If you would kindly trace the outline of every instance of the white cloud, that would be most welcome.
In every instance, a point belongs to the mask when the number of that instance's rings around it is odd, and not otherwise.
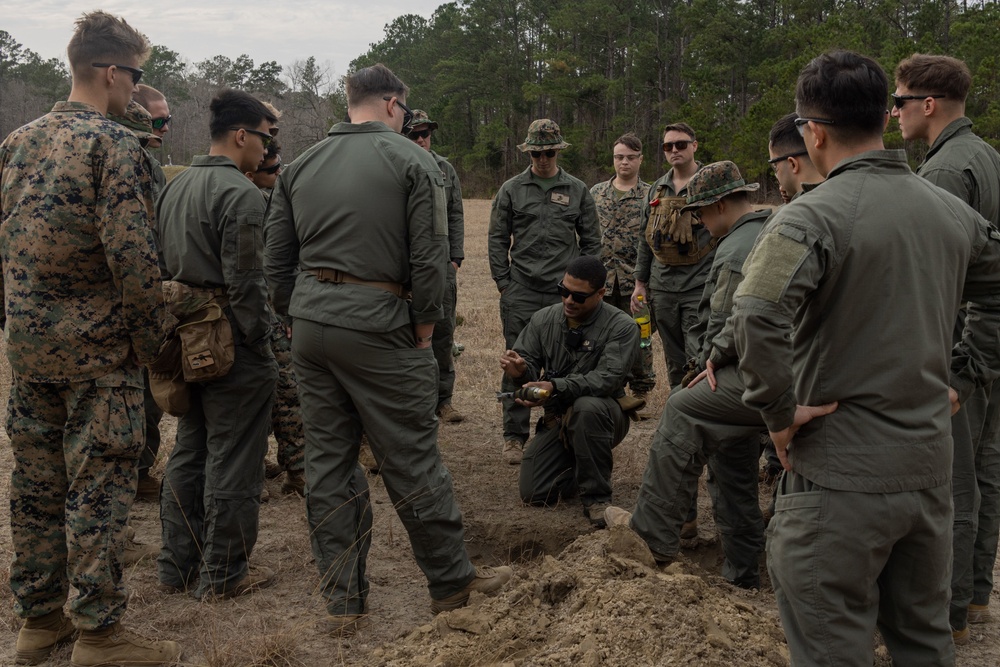
[[[335,73],[343,74],[352,60],[367,51],[370,44],[383,38],[384,25],[404,14],[418,14],[427,18],[446,0],[384,0],[376,5],[342,1],[322,2],[318,0],[251,0],[239,2],[232,0],[170,0],[142,3],[106,0],[99,8],[125,18],[132,25],[146,34],[152,42],[170,48],[192,63],[220,54],[233,59],[245,53],[257,63],[273,60],[284,66],[313,55],[318,62],[332,62]],[[79,3],[51,0],[5,0],[2,28],[25,47],[37,52],[43,57],[65,59],[65,48],[72,34],[74,21],[83,13],[99,7]]]

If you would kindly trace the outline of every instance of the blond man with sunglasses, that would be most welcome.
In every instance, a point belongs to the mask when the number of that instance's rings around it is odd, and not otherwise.
[[[581,254],[601,256],[601,234],[594,200],[585,184],[558,166],[559,153],[570,146],[562,137],[558,124],[549,119],[537,119],[529,126],[526,141],[517,147],[530,156],[530,167],[502,185],[492,205],[489,233],[489,258],[492,276],[500,293],[500,312],[506,349],[510,349],[533,314],[542,308],[558,303],[560,298],[556,286],[569,262]],[[506,398],[503,403],[503,460],[512,465],[520,464],[524,445],[530,433],[530,411]],[[501,384],[503,391],[513,391],[516,385],[505,375]]]

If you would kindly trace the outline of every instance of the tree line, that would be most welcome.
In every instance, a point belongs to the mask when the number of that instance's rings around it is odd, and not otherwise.
[[[798,72],[812,57],[832,48],[850,48],[874,57],[890,74],[899,60],[915,52],[945,53],[965,60],[975,79],[966,110],[977,134],[1000,146],[1000,7],[996,2],[937,0],[582,0],[468,0],[443,4],[427,19],[409,13],[386,25],[382,39],[349,64],[350,71],[382,61],[410,85],[409,106],[424,108],[441,127],[434,135],[434,148],[454,163],[468,196],[491,196],[504,180],[527,167],[528,161],[516,148],[532,119],[546,116],[557,121],[572,148],[563,153],[560,164],[589,184],[611,176],[611,140],[633,130],[645,143],[642,177],[649,182],[662,173],[661,130],[668,122],[685,121],[698,131],[700,162],[733,159],[748,178],[773,193],[776,187],[769,176],[766,150],[769,127],[779,116],[794,110],[794,86]],[[190,65],[168,47],[154,46],[143,80],[167,94],[175,120],[159,159],[184,165],[207,148],[207,104],[217,87],[233,86],[254,92],[283,111],[281,138],[285,162],[323,136],[347,112],[343,89],[329,65],[311,56],[284,67],[273,61],[256,64],[245,54],[233,60],[221,55]],[[56,59],[45,61],[0,30],[0,136],[46,111],[69,88],[66,67]],[[885,138],[889,147],[905,146],[893,121]],[[905,145],[915,165],[927,148],[917,144]]]

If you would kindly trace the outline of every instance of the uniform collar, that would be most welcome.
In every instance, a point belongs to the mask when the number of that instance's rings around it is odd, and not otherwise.
[[[968,118],[964,116],[953,121],[946,126],[934,141],[924,159],[925,162],[933,156],[949,140],[958,135],[971,133],[972,121]]]

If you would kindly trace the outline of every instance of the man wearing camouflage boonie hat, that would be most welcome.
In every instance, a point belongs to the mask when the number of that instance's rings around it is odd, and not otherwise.
[[[420,109],[413,109],[413,118],[405,135],[430,154],[440,167],[445,183],[447,207],[449,260],[446,286],[443,304],[444,318],[435,324],[432,344],[439,371],[437,413],[442,421],[455,423],[463,421],[465,416],[451,406],[455,380],[454,358],[452,352],[456,322],[457,288],[457,272],[464,258],[464,216],[461,187],[456,171],[447,159],[431,149],[431,133],[438,128],[438,123],[431,120],[426,112]]]
[[[567,265],[580,254],[599,256],[601,247],[600,230],[594,200],[585,184],[558,167],[558,153],[571,145],[564,141],[557,123],[549,119],[537,119],[530,124],[525,142],[517,147],[530,155],[530,167],[503,184],[492,204],[489,232],[489,258],[492,276],[500,293],[500,310],[506,349],[510,350],[533,314],[542,308],[561,302],[557,287]],[[504,433],[503,459],[513,465],[520,464],[523,448],[530,431],[530,408],[516,405],[511,398],[503,401]],[[513,391],[518,387],[504,375],[501,385],[503,391]]]
[[[633,516],[615,507],[605,515],[609,525],[627,523],[645,540],[658,560],[672,561],[680,545],[680,533],[706,461],[711,471],[709,487],[725,555],[722,573],[733,584],[747,588],[759,587],[758,556],[764,545],[763,521],[758,502],[759,432],[765,427],[759,413],[742,405],[743,382],[735,363],[716,370],[709,360],[716,343],[726,346],[725,322],[731,312],[734,293],[742,278],[742,266],[771,211],[754,211],[748,194],[759,189],[759,184],[746,184],[734,162],[724,161],[705,166],[688,182],[685,210],[691,210],[718,242],[700,307],[704,316],[694,328],[699,337],[697,361],[701,368],[708,368],[691,387],[672,389],[653,440],[651,453]]]

